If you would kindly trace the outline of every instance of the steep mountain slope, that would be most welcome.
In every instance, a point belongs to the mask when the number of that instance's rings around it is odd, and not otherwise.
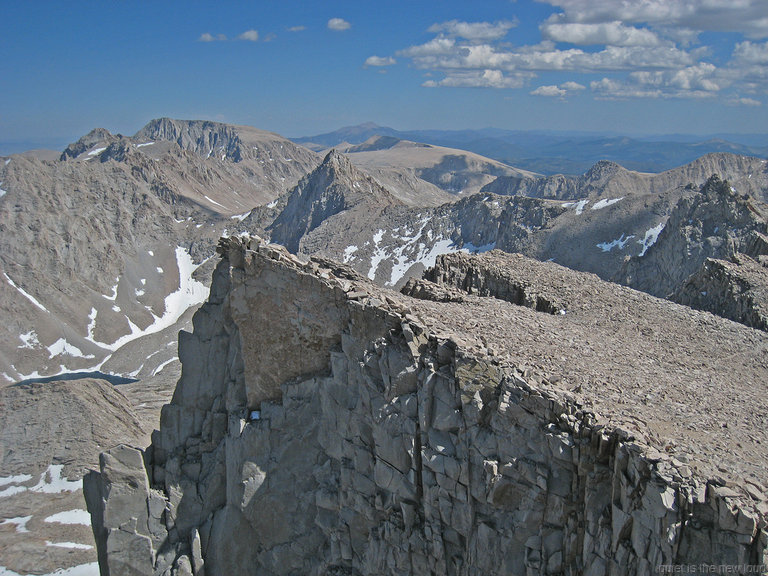
[[[321,237],[315,241],[314,245],[327,243],[331,239],[323,236],[322,225],[329,226],[335,216],[343,212],[346,225],[352,227],[377,220],[380,213],[387,207],[401,204],[394,196],[370,177],[355,169],[347,158],[331,150],[318,168],[301,180],[286,198],[284,208],[268,228],[272,238],[292,251],[313,253],[312,246],[306,246],[309,235]]]
[[[47,161],[19,155],[0,162],[0,310],[7,320],[0,328],[0,378],[9,382],[83,369],[97,369],[125,343],[166,329],[178,321],[188,307],[203,302],[208,288],[193,276],[196,267],[213,254],[214,243],[224,230],[257,204],[274,198],[316,165],[318,159],[313,153],[271,133],[207,122],[192,122],[163,119],[151,122],[132,139],[98,128],[66,148],[59,160]],[[138,370],[143,362],[139,360],[130,372]]]
[[[762,256],[756,261],[746,255],[740,254],[730,261],[708,258],[699,270],[686,279],[681,286],[677,287],[671,297],[673,301],[698,309],[708,311],[761,330],[768,331],[768,257]],[[764,239],[768,248],[768,238]]]
[[[667,297],[677,289],[693,274],[700,270],[708,258],[730,260],[740,252],[755,257],[768,253],[768,244],[763,240],[768,232],[768,207],[738,192],[727,182],[713,175],[697,194],[683,200],[676,206],[658,237],[658,241],[643,254],[628,259],[617,277],[621,283],[661,297]]]

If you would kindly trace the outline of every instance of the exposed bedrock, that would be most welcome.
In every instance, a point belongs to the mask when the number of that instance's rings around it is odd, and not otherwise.
[[[90,473],[85,483],[103,574],[210,575],[229,574],[458,574],[654,574],[660,565],[701,563],[754,565],[765,561],[764,503],[754,487],[756,503],[731,481],[703,479],[692,467],[585,409],[568,390],[542,384],[541,379],[459,337],[427,328],[421,301],[380,289],[340,265],[318,259],[303,264],[281,248],[252,239],[223,239],[209,300],[194,317],[194,332],[180,334],[182,375],[171,403],[163,408],[161,424],[146,452],[123,446],[102,454],[99,472]]]

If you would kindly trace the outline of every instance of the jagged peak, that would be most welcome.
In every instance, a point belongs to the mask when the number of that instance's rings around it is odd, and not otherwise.
[[[181,148],[208,157],[215,151],[223,150],[227,158],[236,162],[242,160],[241,140],[236,126],[208,120],[180,120],[163,117],[151,121],[134,135],[134,139],[158,141],[162,140],[174,142]]]
[[[607,160],[600,160],[591,167],[584,175],[584,180],[596,180],[615,173],[627,170],[622,166],[615,162]]]
[[[97,146],[105,147],[114,142],[122,138],[122,135],[114,135],[106,129],[98,127],[90,131],[75,142],[68,145],[60,156],[60,160],[64,161],[70,158],[75,158],[87,151]]]

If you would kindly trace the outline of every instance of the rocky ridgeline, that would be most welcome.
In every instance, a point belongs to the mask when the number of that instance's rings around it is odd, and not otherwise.
[[[378,288],[347,267],[320,258],[303,262],[283,249],[254,238],[222,239],[209,301],[194,315],[194,333],[180,333],[181,379],[147,450],[122,446],[101,454],[100,469],[85,478],[86,493],[103,574],[191,575],[210,574],[651,574],[666,564],[758,564],[766,561],[765,447],[750,435],[767,409],[764,391],[768,338],[762,333],[548,264],[495,252],[479,257],[457,254],[440,257],[431,292],[462,293],[463,302],[420,300]],[[506,281],[557,303],[557,315],[489,296],[514,292]],[[704,361],[709,380],[706,404],[718,406],[716,415],[686,388]]]
[[[682,199],[671,213],[655,244],[643,255],[633,256],[626,261],[617,277],[621,283],[657,296],[666,297],[682,286],[692,274],[698,274],[708,259],[734,260],[740,252],[754,258],[768,253],[768,242],[765,237],[768,232],[768,211],[765,205],[754,200],[748,195],[739,193],[726,182],[715,175],[710,178],[698,194]]]
[[[705,310],[758,329],[768,331],[768,258],[763,256],[757,261],[741,253],[731,261],[719,260],[708,258],[700,270],[689,277],[673,294],[671,300],[701,310]]]
[[[711,153],[681,167],[656,174],[631,171],[611,161],[600,161],[581,176],[567,176],[560,174],[538,178],[514,176],[501,176],[482,188],[481,192],[563,200],[577,200],[594,195],[603,197],[653,194],[659,194],[676,187],[688,186],[699,189],[712,174],[719,174],[722,178],[727,179],[743,194],[747,194],[768,203],[768,165],[764,159],[724,153]]]

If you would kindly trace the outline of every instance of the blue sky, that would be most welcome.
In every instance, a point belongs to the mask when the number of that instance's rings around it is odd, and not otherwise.
[[[203,118],[250,125],[292,136],[308,135],[369,121],[403,130],[483,128],[609,131],[626,134],[712,133],[723,132],[768,133],[768,3],[764,0],[493,0],[471,2],[453,0],[372,2],[368,0],[217,2],[45,2],[3,1],[0,25],[0,154],[33,145],[59,148],[97,126],[131,135],[154,117]]]

